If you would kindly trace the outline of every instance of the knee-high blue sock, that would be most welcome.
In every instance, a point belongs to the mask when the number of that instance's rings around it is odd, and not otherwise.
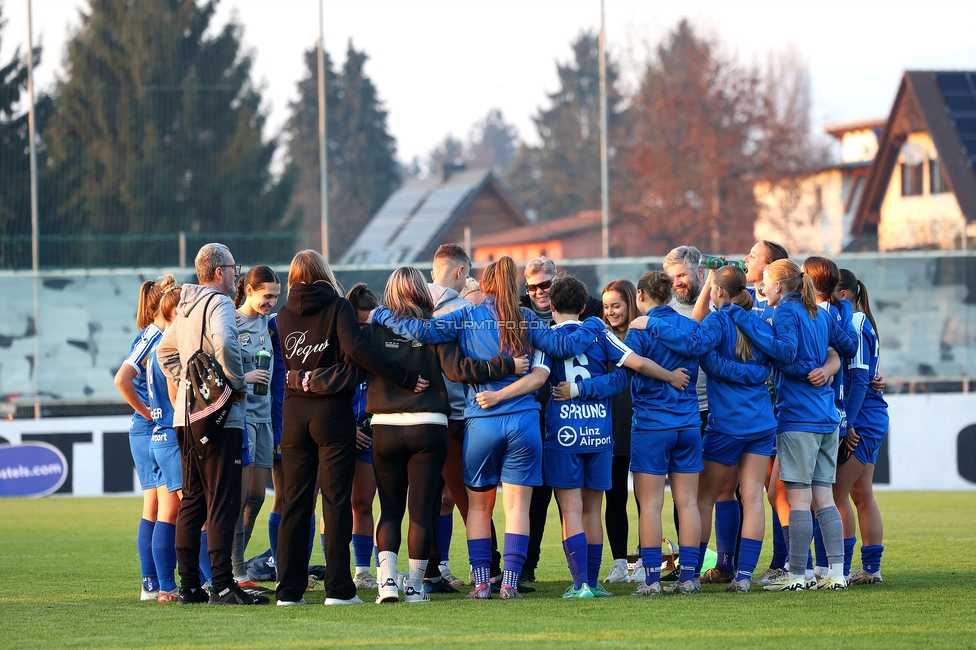
[[[660,572],[662,561],[662,549],[661,545],[657,545],[650,547],[640,547],[641,560],[645,571],[645,584],[650,585],[660,581]]]
[[[177,562],[175,548],[175,525],[157,521],[153,531],[152,546],[153,556],[161,589],[165,591],[171,591],[176,588],[175,575],[175,570]]]
[[[816,567],[829,568],[829,562],[819,522],[819,521],[815,516],[814,521],[814,548],[816,556],[815,561]]]
[[[739,553],[737,560],[737,572],[734,580],[751,579],[759,559],[762,547],[762,540],[751,539],[743,537],[740,542]]]
[[[201,584],[209,582],[212,586],[212,564],[209,553],[208,540],[208,532],[205,530],[201,532],[201,542],[199,558],[199,568],[201,575]]]
[[[679,556],[680,566],[679,581],[686,582],[694,579],[695,570],[698,565],[699,559],[701,552],[699,547],[687,546],[679,546]]]
[[[490,573],[491,557],[491,537],[486,538],[482,538],[467,540],[469,559],[472,569],[475,586],[490,582],[491,577]]]
[[[873,573],[879,573],[884,548],[883,545],[870,545],[866,546],[862,545],[861,549],[862,567],[866,572]]]
[[[352,534],[352,544],[354,559],[354,564],[358,572],[362,568],[367,571],[369,570],[373,547],[373,539],[372,535],[362,535]]]
[[[441,559],[441,563],[445,563],[449,562],[450,548],[453,531],[453,525],[454,521],[452,513],[440,516],[438,520],[437,531],[437,549]]]
[[[314,514],[311,517],[309,532],[308,551],[309,564],[311,564],[312,550],[314,546],[314,542],[316,530],[316,518]],[[322,541],[323,553],[324,557],[324,537]]]
[[[739,524],[739,506],[737,501],[716,502],[715,507],[715,539],[718,558],[717,565],[723,572],[733,572],[735,567],[735,547]]]
[[[769,569],[783,569],[788,558],[788,546],[784,539],[782,526],[778,516],[775,510],[772,511],[772,532],[773,554]]]
[[[856,537],[844,538],[844,572],[845,576],[849,576],[853,557],[854,550],[856,545],[857,539]]]
[[[811,549],[808,549],[807,560],[806,570],[813,571],[814,565],[813,553]],[[816,519],[814,516],[814,522]]]
[[[510,533],[506,533],[504,539],[504,550],[503,557],[504,561],[503,584],[517,589],[520,575],[526,559],[529,540],[530,536]]]
[[[790,543],[790,528],[789,524],[781,527],[783,539],[787,549],[789,549]],[[787,561],[791,561],[790,560],[789,552],[787,556]],[[785,563],[783,569],[786,565]]]
[[[699,548],[699,556],[695,568],[694,577],[700,577],[701,573],[707,548],[707,543],[700,543]]]
[[[280,526],[281,518],[281,514],[273,512],[269,514],[268,525],[268,531],[272,556],[277,564],[278,531]]]
[[[147,591],[157,591],[159,587],[158,577],[152,551],[152,541],[155,522],[150,521],[142,518],[139,523],[137,538],[137,547],[140,560],[143,583],[143,588]]]
[[[587,575],[587,565],[588,557],[586,536],[583,532],[572,536],[563,541],[563,548],[567,559],[568,567],[572,576],[575,590],[579,590],[586,581]],[[506,569],[508,569],[507,554],[508,539],[506,534]]]
[[[595,587],[598,583],[603,551],[603,544],[588,544],[587,549],[587,584],[591,587]]]

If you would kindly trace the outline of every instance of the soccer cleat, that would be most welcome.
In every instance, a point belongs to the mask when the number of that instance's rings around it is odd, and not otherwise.
[[[259,595],[253,595],[240,588],[236,583],[210,595],[208,605],[260,605],[267,604],[271,601],[266,597]]]
[[[308,575],[308,582],[307,586],[306,591],[312,591],[321,588],[321,583],[312,575]]]
[[[140,597],[140,601],[153,601],[157,600],[160,588],[159,583],[157,578],[148,577],[144,577],[142,581],[142,585]]]
[[[784,571],[783,575],[763,585],[763,590],[774,591],[798,591],[805,590],[807,584],[804,575],[795,575]]]
[[[639,582],[643,583],[646,576],[644,568],[642,563],[642,559],[638,559],[631,574],[629,578],[625,579],[629,582]]]
[[[277,600],[277,606],[288,606],[305,605],[306,603],[305,599],[303,597],[297,601],[291,601]]]
[[[452,587],[456,589],[465,586],[465,582],[456,576],[452,574],[448,567],[442,567],[440,571],[442,579],[448,583]]]
[[[609,583],[626,582],[629,578],[627,567],[627,563],[626,559],[615,559],[610,572],[605,579],[604,582]]]
[[[734,573],[725,571],[716,565],[701,575],[700,582],[703,584],[723,584],[732,582],[734,577]]]
[[[489,583],[480,583],[482,584],[475,585],[470,592],[466,595],[466,599],[491,599],[491,587]]]
[[[404,592],[404,602],[409,603],[417,603],[430,602],[430,598],[425,589],[421,588],[419,591],[411,585],[406,585]]]
[[[395,580],[392,578],[387,578],[382,585],[378,585],[378,592],[376,600],[376,604],[387,603],[393,603],[398,601],[399,595],[399,590]]]
[[[170,603],[177,602],[179,598],[179,589],[175,587],[172,591],[167,591],[160,589],[158,593],[157,600],[158,603]]]
[[[508,585],[502,584],[500,591],[500,599],[505,600],[522,599],[522,596],[517,589]]]
[[[519,581],[520,583],[531,582],[536,582],[535,569],[528,569],[522,571],[520,575]]]
[[[673,570],[666,574],[661,576],[660,580],[663,582],[677,582],[679,578],[680,572],[680,568],[676,567]]]
[[[805,588],[808,590],[817,589],[818,578],[811,575],[806,575],[806,573],[804,577],[805,583]]]
[[[574,585],[570,585],[564,593],[562,597],[564,598],[573,598],[592,599],[596,597],[596,595],[588,585],[587,583],[584,583],[580,589],[575,589]]]
[[[634,596],[658,596],[662,595],[662,590],[660,582],[655,582],[649,585],[642,582],[631,595]]]
[[[739,593],[749,593],[751,590],[751,580],[744,578],[741,580],[732,580],[725,589],[726,592]]]
[[[829,567],[815,566],[813,570],[815,579],[819,580],[827,575],[829,571]]]
[[[598,581],[595,586],[589,586],[595,597],[612,597],[614,594],[601,585]]]
[[[363,604],[363,601],[359,597],[354,595],[353,597],[347,599],[331,598],[326,598],[323,605],[354,605]]]
[[[178,602],[183,605],[187,605],[207,603],[210,597],[208,591],[202,588],[193,589],[187,588],[180,588],[178,595]]]
[[[236,582],[240,588],[253,595],[265,595],[274,593],[274,590],[269,589],[255,583],[249,579],[248,580]]]
[[[434,593],[459,593],[457,589],[452,586],[452,584],[443,578],[437,580],[423,579],[423,588],[425,592],[429,594]]]
[[[818,580],[813,588],[819,590],[845,590],[848,588],[848,584],[845,578],[841,577],[833,577],[828,575]]]
[[[378,588],[378,583],[375,577],[370,572],[363,572],[361,573],[357,573],[354,578],[354,583],[357,589],[374,589]]]
[[[884,583],[880,572],[872,573],[866,571],[862,568],[859,568],[851,573],[847,581],[849,586],[862,585],[878,585]]]
[[[677,581],[663,589],[666,593],[687,595],[700,593],[701,589],[700,582],[695,579],[683,581]]]
[[[761,572],[756,578],[757,584],[764,587],[769,584],[787,574],[785,570],[777,568],[770,568]]]
[[[144,588],[141,589],[140,600],[143,601],[153,601],[158,599],[159,590],[148,591]]]

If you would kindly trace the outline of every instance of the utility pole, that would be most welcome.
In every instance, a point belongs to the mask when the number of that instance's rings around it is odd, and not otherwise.
[[[328,222],[329,218],[328,207],[327,131],[326,74],[324,63],[324,15],[323,0],[319,0],[319,21],[320,33],[317,45],[318,71],[318,99],[319,119],[318,126],[319,146],[321,209],[321,252],[324,258],[329,262]]]

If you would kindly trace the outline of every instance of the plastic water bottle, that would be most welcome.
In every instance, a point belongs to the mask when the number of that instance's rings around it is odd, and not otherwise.
[[[269,370],[271,363],[271,354],[264,350],[260,350],[255,354],[256,360],[256,368],[260,370]],[[254,385],[253,391],[255,395],[268,395],[268,384],[258,383]]]
[[[707,255],[704,254],[701,256],[700,267],[716,270],[726,265],[735,265],[745,272],[745,266],[741,261],[727,260],[719,256]]]

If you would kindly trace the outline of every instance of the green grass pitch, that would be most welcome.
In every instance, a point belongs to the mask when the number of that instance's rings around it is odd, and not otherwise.
[[[651,648],[710,647],[843,648],[976,647],[976,493],[881,493],[877,494],[885,520],[884,585],[831,592],[725,594],[719,586],[705,585],[703,595],[631,599],[632,584],[609,585],[615,598],[580,601],[559,598],[570,581],[560,543],[555,506],[551,508],[536,593],[518,602],[467,602],[462,595],[438,596],[428,605],[374,605],[375,592],[362,591],[365,606],[324,608],[322,591],[309,592],[307,607],[221,607],[165,605],[138,601],[140,578],[134,539],[142,501],[134,498],[64,498],[0,500],[0,648],[148,647],[209,648],[216,646],[245,648],[358,647],[511,647],[515,646]],[[468,573],[463,530],[457,517],[451,562],[458,576]],[[251,542],[249,556],[267,548],[266,516],[270,498]],[[767,565],[771,550],[768,530],[760,569]],[[632,546],[636,545],[636,525],[631,525]],[[674,528],[665,521],[666,534]]]

